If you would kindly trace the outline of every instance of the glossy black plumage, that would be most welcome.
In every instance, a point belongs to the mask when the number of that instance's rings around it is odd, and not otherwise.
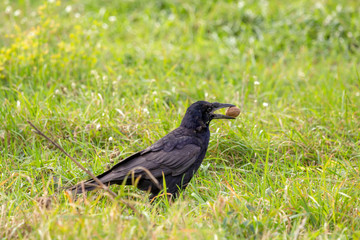
[[[137,183],[137,187],[142,190],[151,192],[154,198],[161,190],[159,187],[143,169],[144,168],[148,169],[154,178],[155,177],[163,189],[163,177],[165,177],[167,192],[175,196],[181,190],[185,189],[187,185],[200,166],[205,156],[208,146],[210,136],[209,125],[212,119],[234,119],[227,116],[213,113],[218,109],[226,107],[235,106],[230,104],[211,103],[204,101],[200,101],[193,104],[188,108],[180,126],[159,140],[149,147],[141,151],[136,153],[120,162],[107,171],[97,176],[101,182],[107,185],[116,184],[123,184],[130,185],[134,184],[134,179],[138,179]],[[90,180],[84,183],[84,188],[86,192],[96,188],[96,184],[94,180]],[[69,189],[77,193],[81,193],[83,188],[79,184]]]

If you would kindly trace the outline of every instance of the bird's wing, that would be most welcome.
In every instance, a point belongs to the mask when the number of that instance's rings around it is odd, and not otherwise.
[[[150,171],[152,175],[156,178],[161,177],[163,173],[165,175],[170,174],[174,176],[180,175],[188,169],[196,160],[200,154],[201,150],[199,146],[193,144],[189,144],[180,148],[176,148],[170,151],[161,150],[159,151],[149,151],[143,154],[136,154],[130,161],[126,159],[126,161],[121,162],[114,166],[110,171],[112,176],[116,176],[121,178],[126,175],[130,172],[133,171],[135,175],[144,175],[144,177],[149,179],[150,177],[145,174],[141,168],[145,168]]]
[[[173,135],[170,133],[151,146],[142,151],[138,152],[118,163],[113,168],[98,176],[100,178],[104,181],[122,180],[127,175],[132,172],[137,176],[141,175],[145,178],[150,179],[150,177],[140,168],[147,168],[155,178],[161,177],[162,174],[167,175],[171,174],[171,175],[176,176],[185,172],[198,158],[201,153],[201,148],[199,142],[194,137]]]
[[[170,174],[173,176],[181,175],[197,160],[201,152],[201,148],[199,146],[192,144],[188,144],[180,148],[173,149],[173,150],[168,152],[163,150],[155,152],[150,152],[141,156],[146,159],[146,164],[152,174],[156,177],[161,176],[164,171],[164,175]]]

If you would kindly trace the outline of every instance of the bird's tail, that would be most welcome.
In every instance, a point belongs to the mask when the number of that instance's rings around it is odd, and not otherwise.
[[[74,194],[79,194],[97,189],[101,187],[99,185],[95,180],[91,179],[84,182],[81,182],[71,187],[66,189],[66,190],[71,192]],[[108,175],[109,171],[107,172],[106,172],[97,176],[98,179],[105,185],[112,185],[111,180]]]
[[[114,166],[109,170],[95,177],[98,179],[105,185],[108,186],[114,184],[122,184],[125,179],[127,179],[127,175],[131,170],[131,168],[125,166],[124,168],[123,164],[127,164],[130,160],[140,155],[140,152],[134,154],[126,159],[120,162]],[[80,194],[84,192],[95,190],[96,189],[101,187],[99,185],[95,180],[91,179],[90,180],[83,182],[77,184],[65,190],[72,192],[74,194]],[[129,181],[125,181],[125,184],[131,184],[131,182]],[[123,171],[119,171],[119,168],[123,169],[121,170]]]
[[[95,190],[95,189],[101,187],[93,180],[87,180],[89,181],[79,183],[71,187],[66,189],[68,191],[72,192],[74,194],[79,194],[90,191]]]

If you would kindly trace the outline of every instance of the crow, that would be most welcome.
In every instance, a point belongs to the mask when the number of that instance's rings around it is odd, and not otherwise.
[[[164,181],[166,185],[166,192],[171,194],[173,198],[177,197],[180,190],[184,190],[200,166],[205,156],[208,147],[210,135],[209,126],[210,122],[214,119],[236,119],[233,117],[213,113],[218,109],[236,106],[231,104],[224,104],[216,102],[212,103],[204,101],[199,101],[192,104],[187,110],[183,118],[180,126],[147,148],[132,155],[118,163],[109,170],[97,176],[100,181],[106,185],[118,184],[135,185],[141,190],[146,191],[151,191],[150,200],[158,196],[162,189]],[[98,186],[94,180],[89,180],[83,183],[74,186],[68,189],[76,194],[96,189]]]

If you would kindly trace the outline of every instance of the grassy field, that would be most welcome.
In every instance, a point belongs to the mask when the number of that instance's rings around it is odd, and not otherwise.
[[[0,2],[0,238],[55,239],[296,239],[360,239],[360,227],[360,7],[357,0],[324,0],[316,2],[309,0],[209,1],[205,0],[117,1],[76,0],[62,1],[9,0]],[[113,201],[101,190],[75,200],[61,190],[88,177],[75,164],[33,131],[26,121],[31,121],[89,169],[97,174],[129,155],[146,147],[178,126],[187,107],[197,99],[235,104],[243,110],[236,121],[213,121],[211,125],[212,134],[207,155],[197,174],[179,200],[170,205],[164,198],[150,206],[146,194],[131,187],[115,186],[110,188],[119,196]],[[120,199],[135,205],[137,213],[123,205]]]

